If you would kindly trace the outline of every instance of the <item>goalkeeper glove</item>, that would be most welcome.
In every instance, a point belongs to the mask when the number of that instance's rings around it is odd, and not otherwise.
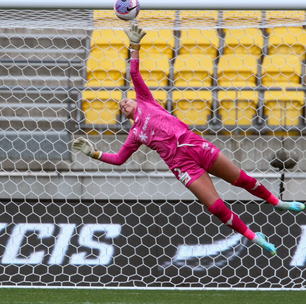
[[[130,45],[131,49],[135,50],[139,50],[140,48],[140,42],[142,38],[146,35],[146,32],[139,28],[138,27],[136,24],[132,24],[130,29],[124,29],[124,31],[128,37],[130,41]]]
[[[97,159],[100,159],[102,156],[102,152],[95,150],[91,142],[90,142],[86,139],[82,137],[78,137],[80,138],[74,140],[72,145],[74,149],[78,150],[90,157]]]

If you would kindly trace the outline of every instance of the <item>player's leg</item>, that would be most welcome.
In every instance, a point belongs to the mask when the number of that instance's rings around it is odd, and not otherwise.
[[[267,188],[254,178],[248,175],[242,170],[241,170],[231,161],[222,153],[220,152],[218,157],[210,169],[209,173],[221,178],[235,186],[243,188],[253,195],[265,200],[274,206],[276,210],[285,210],[300,211],[305,209],[305,205],[299,202],[284,202],[280,200],[271,193]]]
[[[246,226],[244,222],[234,213],[229,209],[228,209],[223,201],[219,196],[216,190],[208,173],[204,172],[200,177],[190,184],[189,188],[198,199],[207,207],[210,212],[219,218],[222,222],[252,241],[268,251],[273,255],[277,253],[274,245],[267,242],[262,234],[256,234]]]

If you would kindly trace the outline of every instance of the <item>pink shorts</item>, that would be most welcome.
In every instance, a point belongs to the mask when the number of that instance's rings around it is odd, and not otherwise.
[[[217,158],[220,152],[220,150],[214,145],[193,132],[188,132],[188,134],[181,137],[178,146],[176,154],[171,163],[169,167],[176,177],[187,187],[193,182],[197,179],[205,172],[209,170]]]

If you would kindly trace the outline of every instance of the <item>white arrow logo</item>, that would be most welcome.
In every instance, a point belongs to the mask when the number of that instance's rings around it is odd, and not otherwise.
[[[174,258],[174,261],[179,260],[185,260],[191,258],[198,257],[202,257],[220,254],[222,252],[228,250],[237,245],[240,241],[243,235],[239,234],[235,234],[227,239],[225,239],[217,241],[213,244],[197,245],[179,245],[177,251],[177,252]]]

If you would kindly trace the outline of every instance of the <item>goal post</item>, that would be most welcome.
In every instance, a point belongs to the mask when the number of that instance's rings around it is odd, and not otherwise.
[[[263,232],[277,247],[278,255],[271,258],[257,246],[235,233],[210,214],[174,176],[156,153],[143,146],[123,165],[118,167],[98,162],[71,149],[71,142],[80,135],[86,137],[102,151],[117,152],[126,140],[131,124],[121,113],[117,103],[124,97],[136,97],[130,75],[128,40],[122,29],[131,23],[117,19],[112,9],[114,1],[60,1],[46,2],[44,10],[38,1],[27,1],[27,8],[20,0],[0,5],[0,127],[0,270],[0,287],[40,287],[148,288],[304,289],[306,285],[305,214],[276,213],[273,208],[244,191],[212,177],[217,190],[229,206],[252,230]],[[285,1],[278,1],[278,10],[274,6],[274,2],[250,1],[246,4],[233,3],[188,1],[188,11],[182,2],[170,3],[143,1],[136,23],[147,31],[140,54],[140,70],[155,99],[168,111],[188,124],[192,130],[218,146],[225,155],[283,199],[305,201],[305,130],[305,102],[306,24],[304,3],[292,0],[290,12]]]

